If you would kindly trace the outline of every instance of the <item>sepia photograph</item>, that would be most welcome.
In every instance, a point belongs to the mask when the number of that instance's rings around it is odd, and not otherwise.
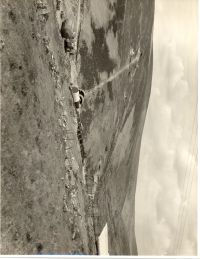
[[[0,217],[0,256],[101,256],[158,256],[162,257],[175,256],[187,257],[198,256],[198,194],[197,168],[198,159],[198,0],[5,0],[0,2],[0,30],[1,132]]]

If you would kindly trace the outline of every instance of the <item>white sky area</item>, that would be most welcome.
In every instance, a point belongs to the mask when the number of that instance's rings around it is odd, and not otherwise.
[[[150,99],[142,140],[138,174],[138,183],[136,193],[136,237],[139,255],[196,255],[197,251],[197,139],[197,24],[197,16],[198,4],[196,0],[155,0],[155,7],[154,29],[153,46],[153,70],[152,89]]]
[[[99,237],[98,238],[99,250],[99,254],[100,256],[104,256],[109,255],[108,248],[108,231],[107,222],[103,229]]]

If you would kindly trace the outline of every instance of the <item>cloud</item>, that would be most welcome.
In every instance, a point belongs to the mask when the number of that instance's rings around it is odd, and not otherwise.
[[[190,57],[189,46],[185,47],[184,51],[180,53],[179,47],[181,42],[179,37],[177,40],[175,32],[171,33],[173,26],[170,22],[170,18],[165,11],[174,8],[164,1],[157,1],[154,28],[154,64],[153,71],[152,88],[143,135],[141,147],[138,175],[138,183],[136,193],[136,236],[138,247],[139,255],[165,255],[173,252],[177,245],[176,241],[180,239],[180,218],[182,222],[181,232],[185,224],[185,230],[181,247],[177,249],[179,254],[192,255],[196,255],[196,217],[195,213],[197,204],[195,193],[197,192],[195,182],[191,183],[191,176],[195,172],[196,164],[195,153],[193,149],[196,140],[195,135],[195,130],[192,134],[192,123],[194,116],[194,105],[191,100],[195,101],[196,88],[196,84],[191,84],[191,76],[186,70],[185,59],[187,59],[191,67],[195,70],[195,62]],[[188,186],[188,191],[186,194],[185,181]],[[188,28],[186,19],[184,26]],[[180,214],[185,205],[184,213]],[[189,174],[190,170],[186,168],[191,168],[191,175]],[[191,203],[191,195],[194,199]],[[178,21],[174,20],[172,21],[178,23]],[[191,133],[193,137],[191,142]],[[184,33],[187,34],[186,28]]]

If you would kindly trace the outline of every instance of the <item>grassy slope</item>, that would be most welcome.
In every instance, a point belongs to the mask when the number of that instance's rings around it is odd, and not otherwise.
[[[123,4],[126,1],[118,1],[121,12],[118,21],[122,21],[118,25],[119,52],[121,60],[121,67],[127,63],[129,55],[130,46],[133,46],[136,50],[139,46],[143,54],[140,60],[137,69],[134,65],[130,70],[131,74],[136,70],[135,76],[131,78],[127,70],[110,84],[105,86],[103,90],[98,90],[96,94],[89,99],[85,101],[85,109],[82,114],[82,116],[85,132],[85,143],[87,155],[87,173],[92,182],[95,174],[100,175],[100,180],[98,184],[95,200],[98,210],[96,221],[96,231],[97,235],[100,233],[105,223],[108,222],[109,240],[109,251],[111,255],[129,255],[137,254],[137,249],[134,231],[134,212],[135,192],[137,177],[137,170],[139,158],[141,138],[150,94],[152,70],[152,44],[151,40],[153,24],[154,10],[154,1],[148,0],[142,1],[127,1],[123,12]],[[95,79],[89,78],[89,84],[96,80],[98,72],[92,71]],[[93,53],[93,57],[88,58],[96,61],[99,57]],[[82,53],[84,64],[86,58],[84,52]],[[124,94],[128,95],[128,100],[124,101]],[[84,76],[84,73],[89,74],[88,71],[82,71]],[[91,84],[87,87],[91,88]]]
[[[63,41],[60,36],[59,29],[55,16],[55,1],[48,1],[48,14],[43,16],[36,9],[36,1],[30,0],[20,0],[16,1],[6,0],[1,3],[3,16],[3,22],[1,31],[5,46],[2,52],[2,69],[1,106],[2,110],[1,137],[1,149],[2,153],[1,170],[1,254],[35,254],[39,253],[48,254],[90,253],[88,235],[85,224],[84,191],[81,182],[81,172],[73,167],[71,171],[66,163],[65,143],[63,138],[67,136],[67,130],[71,131],[72,141],[68,140],[66,145],[73,146],[72,154],[81,168],[81,160],[75,126],[71,115],[74,111],[68,86],[70,71],[70,66],[63,49]],[[67,126],[63,124],[63,117],[67,122]],[[45,44],[45,39],[49,40],[49,43]]]

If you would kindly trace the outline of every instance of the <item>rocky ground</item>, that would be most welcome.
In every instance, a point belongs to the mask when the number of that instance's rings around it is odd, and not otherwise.
[[[82,160],[79,142],[77,136],[77,118],[69,88],[71,77],[71,64],[74,60],[65,53],[63,40],[60,34],[60,27],[63,19],[69,19],[74,27],[77,13],[78,1],[64,1],[27,0],[11,1],[7,0],[1,3],[2,10],[1,37],[1,73],[2,77],[1,98],[1,152],[2,156],[1,163],[1,254],[95,254],[92,222],[87,220],[87,199],[82,174]]]

